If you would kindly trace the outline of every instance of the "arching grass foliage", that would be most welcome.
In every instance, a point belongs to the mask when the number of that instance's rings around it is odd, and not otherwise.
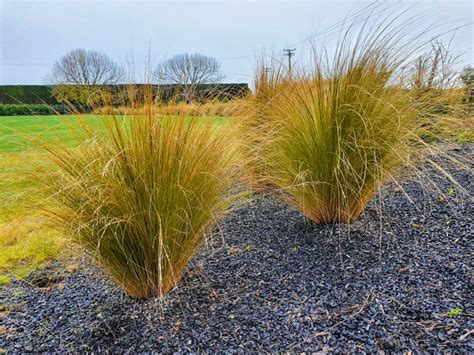
[[[149,114],[126,116],[105,115],[101,117],[101,127],[95,130],[84,125],[80,131],[82,142],[79,148],[70,148],[57,145],[47,147],[53,160],[60,170],[49,179],[54,206],[51,211],[55,224],[88,252],[119,286],[132,297],[141,298],[163,295],[176,287],[189,261],[206,239],[206,234],[226,209],[227,200],[224,194],[228,189],[231,175],[230,168],[234,152],[233,146],[224,126],[216,126],[210,119],[168,118],[161,119],[152,114],[150,109]]]

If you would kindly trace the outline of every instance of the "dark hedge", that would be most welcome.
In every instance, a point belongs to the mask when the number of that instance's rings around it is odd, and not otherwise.
[[[58,102],[52,94],[52,87],[44,85],[4,85],[0,87],[0,104],[58,104]]]
[[[61,103],[52,95],[53,87],[46,85],[2,85],[0,88],[0,104],[48,104],[53,105]],[[227,83],[223,84],[207,84],[197,85],[193,91],[194,93],[193,98],[202,101],[215,99],[220,100],[228,100],[243,97],[250,92],[248,84],[244,83]],[[163,101],[178,100],[182,100],[184,97],[183,93],[189,90],[189,87],[182,85],[152,85],[152,89],[153,95]],[[142,84],[123,84],[121,85],[108,85],[99,87],[119,97],[114,101],[118,104],[123,103],[122,97],[126,95],[127,90],[131,85],[139,92],[145,91],[150,86]],[[121,93],[123,95],[116,95]]]
[[[53,105],[41,104],[0,104],[0,116],[5,116],[28,115],[44,115],[65,114],[69,113],[67,106],[58,104]]]

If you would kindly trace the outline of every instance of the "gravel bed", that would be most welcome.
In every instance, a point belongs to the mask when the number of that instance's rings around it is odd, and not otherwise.
[[[291,351],[441,351],[474,352],[474,346],[473,201],[474,184],[469,174],[458,171],[455,177],[469,193],[434,175],[440,191],[426,191],[415,181],[403,183],[403,189],[388,185],[367,207],[361,219],[349,226],[312,225],[300,214],[266,194],[256,194],[252,200],[235,209],[224,221],[212,240],[194,260],[179,288],[165,298],[140,301],[131,300],[88,262],[80,262],[78,270],[64,270],[64,265],[56,263],[46,270],[34,275],[32,280],[38,280],[43,275],[55,275],[55,284],[40,288],[26,282],[16,282],[0,288],[0,348],[12,352],[44,351],[49,352],[82,351],[136,352],[141,351],[216,351],[237,352],[260,351],[268,352]]]

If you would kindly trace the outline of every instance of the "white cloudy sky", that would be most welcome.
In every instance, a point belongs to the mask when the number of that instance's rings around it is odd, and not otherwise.
[[[243,0],[199,1],[139,1],[85,0],[81,1],[59,0],[0,0],[0,84],[42,84],[55,59],[73,48],[83,48],[103,51],[118,61],[124,63],[134,62],[137,72],[141,71],[149,52],[151,62],[156,63],[175,54],[185,52],[198,52],[219,58],[227,82],[250,82],[255,60],[264,48],[279,55],[281,49],[290,46],[297,46],[296,60],[303,52],[305,38],[343,20],[369,3],[361,1],[325,1],[321,0],[305,1],[247,1]],[[467,25],[458,31],[453,49],[463,54],[463,64],[471,64],[473,60],[473,1],[414,1],[391,2],[393,12],[410,7],[409,14],[423,13],[429,21],[451,22],[453,27],[460,24]]]

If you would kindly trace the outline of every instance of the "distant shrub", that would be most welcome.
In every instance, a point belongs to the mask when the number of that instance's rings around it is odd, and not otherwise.
[[[73,106],[77,111],[84,112],[91,112],[92,108],[106,105],[106,103],[112,102],[113,94],[111,90],[111,86],[103,85],[60,85],[53,86],[52,93],[58,102]]]
[[[234,99],[236,100],[220,101],[213,101],[201,103],[195,102],[188,103],[182,102],[163,104],[156,104],[151,107],[153,114],[157,116],[182,116],[205,117],[239,117],[243,115],[249,103],[247,99]],[[129,113],[136,114],[142,114],[151,108],[145,106],[132,108],[125,106],[115,108],[108,106],[95,109],[95,113],[101,114],[102,113],[113,112],[117,114],[125,114]]]
[[[5,116],[28,115],[43,115],[64,114],[69,113],[67,106],[63,105],[31,104],[0,104],[0,116]]]
[[[231,165],[234,149],[225,127],[218,127],[210,120],[177,118],[170,120],[155,117],[150,108],[145,115],[115,116],[112,111],[100,118],[103,129],[95,130],[84,127],[83,145],[76,149],[55,146],[46,148],[51,152],[51,157],[61,172],[49,181],[55,203],[53,218],[59,228],[63,230],[96,259],[118,285],[132,297],[143,298],[163,295],[176,287],[189,261],[206,239],[206,235],[227,207]]]
[[[213,117],[217,116],[232,117],[237,117],[242,116],[244,110],[247,104],[247,99],[234,99],[236,100],[219,101],[215,100],[202,103],[198,103],[194,102],[188,103],[181,102],[177,103],[171,103],[159,106],[158,112],[162,115],[196,116],[204,116]]]
[[[474,68],[470,66],[464,68],[461,74],[461,78],[463,83],[465,87],[465,92],[466,94],[465,99],[466,103],[470,104],[474,104]]]

